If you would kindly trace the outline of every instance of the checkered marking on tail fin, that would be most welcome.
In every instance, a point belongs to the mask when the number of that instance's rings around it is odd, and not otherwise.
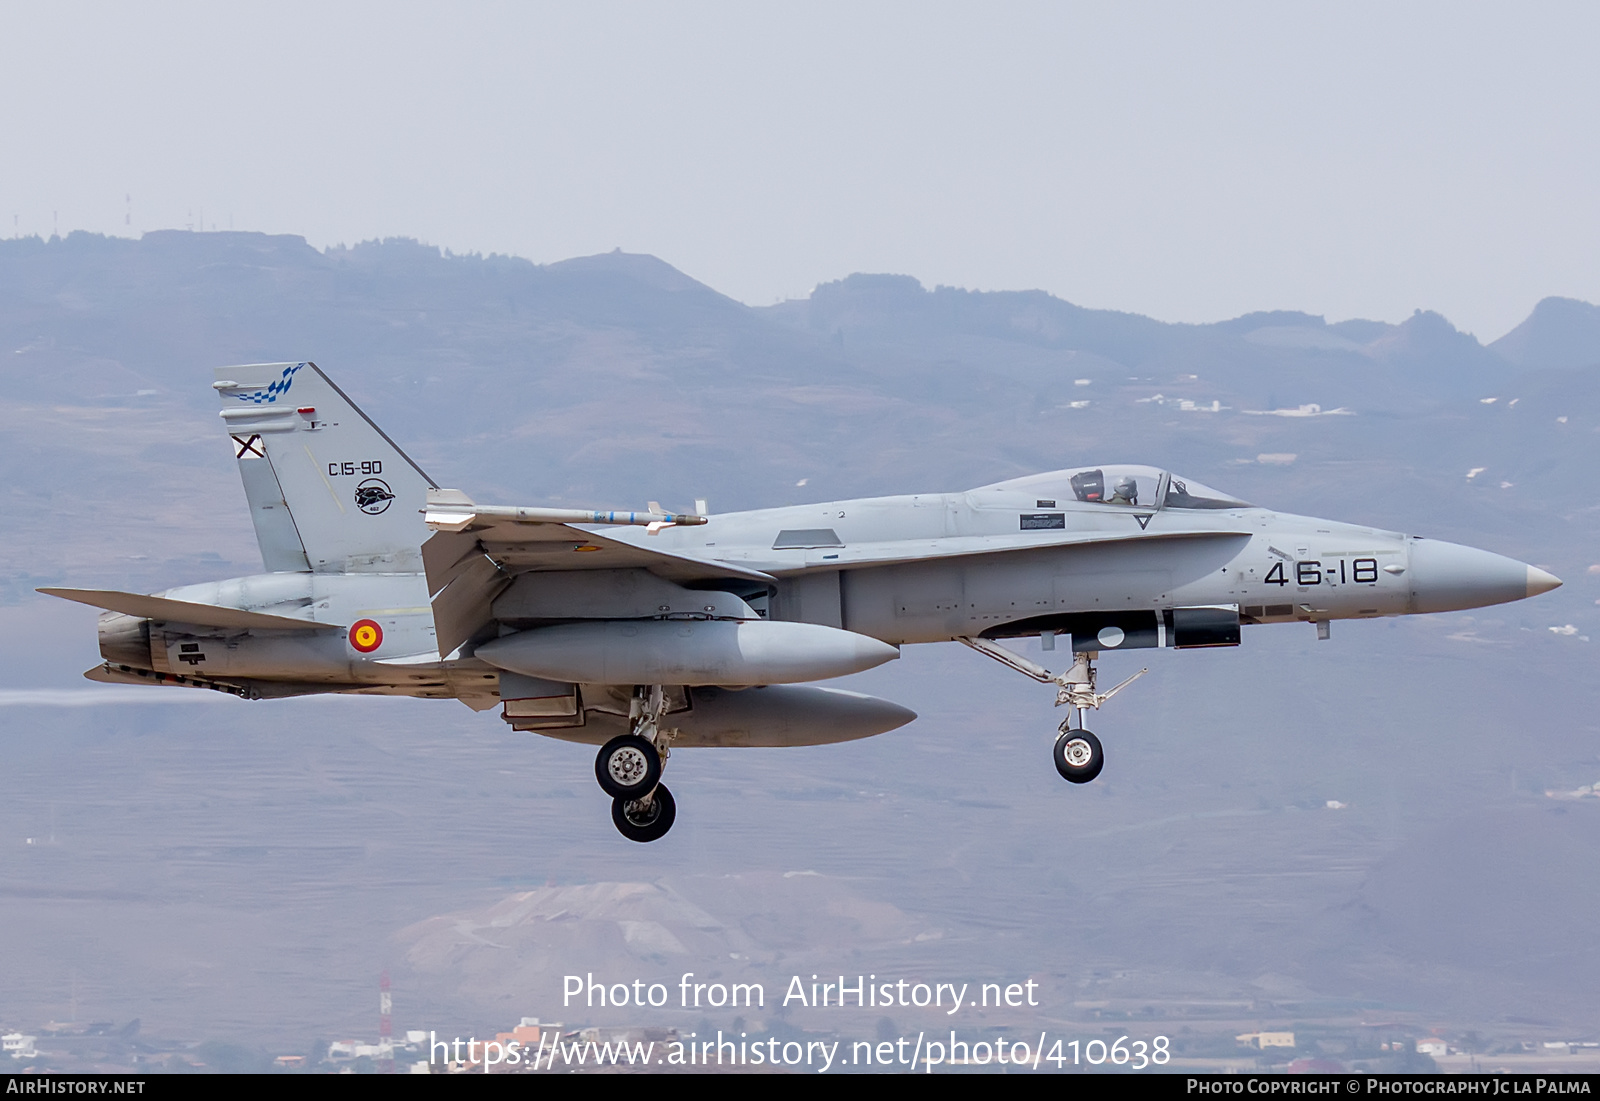
[[[260,404],[275,403],[278,397],[287,393],[292,385],[294,375],[307,365],[303,362],[284,368],[281,377],[270,384],[266,389],[234,395],[239,401]]]

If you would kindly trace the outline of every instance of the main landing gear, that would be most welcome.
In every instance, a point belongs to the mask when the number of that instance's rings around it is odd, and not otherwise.
[[[1059,675],[988,639],[964,637],[958,641],[1037,681],[1057,685],[1056,706],[1067,706],[1071,709],[1067,718],[1060,723],[1052,755],[1056,770],[1067,781],[1076,784],[1088,783],[1100,775],[1104,762],[1103,750],[1098,737],[1084,727],[1088,709],[1096,709],[1149,670],[1143,668],[1105,693],[1097,693],[1094,662],[1098,657],[1098,651],[1075,652],[1072,667]]]
[[[675,803],[669,789],[659,782],[665,761],[670,754],[668,744],[676,731],[662,731],[659,725],[668,705],[663,685],[637,686],[630,702],[630,732],[613,738],[598,750],[595,768],[597,781],[603,790],[613,798],[612,819],[617,828],[629,841],[644,842],[656,841],[670,830],[675,820]]]

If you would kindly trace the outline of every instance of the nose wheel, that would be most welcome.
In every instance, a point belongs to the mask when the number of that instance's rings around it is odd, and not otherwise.
[[[1097,691],[1095,661],[1099,656],[1097,651],[1074,651],[1072,667],[1060,674],[1055,674],[1027,658],[984,638],[961,637],[957,641],[1041,683],[1054,685],[1057,690],[1055,705],[1070,707],[1069,718],[1061,723],[1052,756],[1058,773],[1069,782],[1076,784],[1089,783],[1101,773],[1104,762],[1103,750],[1098,737],[1083,727],[1087,711],[1098,708],[1149,670],[1142,669],[1103,694]]]
[[[601,788],[613,798],[612,819],[618,831],[631,841],[651,842],[665,835],[675,822],[676,804],[669,790],[659,782],[669,751],[667,744],[677,731],[661,731],[660,721],[667,709],[667,695],[662,685],[636,687],[630,705],[630,732],[613,738],[600,748],[595,761],[595,776]]]
[[[1069,782],[1077,784],[1089,783],[1099,775],[1105,762],[1101,743],[1093,733],[1082,729],[1063,729],[1056,740],[1052,756],[1058,773]]]

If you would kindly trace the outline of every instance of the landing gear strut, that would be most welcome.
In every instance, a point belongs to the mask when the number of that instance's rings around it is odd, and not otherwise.
[[[1096,709],[1149,670],[1143,668],[1105,693],[1097,693],[1095,661],[1099,651],[1074,652],[1072,667],[1058,675],[1028,659],[987,639],[964,637],[958,641],[1037,681],[1057,685],[1056,706],[1067,706],[1072,710],[1060,725],[1052,756],[1058,773],[1069,782],[1079,784],[1090,782],[1100,774],[1104,763],[1103,749],[1098,738],[1084,727],[1088,709]]]
[[[596,777],[602,789],[613,798],[612,819],[618,830],[631,841],[646,842],[657,840],[669,831],[675,819],[675,803],[669,790],[659,782],[669,751],[668,744],[677,731],[662,731],[660,723],[669,703],[663,685],[637,686],[630,702],[630,732],[609,740],[598,752],[595,767]]]

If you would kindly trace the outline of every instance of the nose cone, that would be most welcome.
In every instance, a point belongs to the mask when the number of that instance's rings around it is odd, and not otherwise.
[[[1410,541],[1410,567],[1407,575],[1411,586],[1412,611],[1435,612],[1467,609],[1514,601],[1537,595],[1559,586],[1561,581],[1545,571],[1510,558],[1479,549],[1451,543],[1422,539]]]
[[[1527,569],[1527,596],[1532,597],[1554,589],[1563,585],[1561,580],[1548,572],[1530,565]]]

